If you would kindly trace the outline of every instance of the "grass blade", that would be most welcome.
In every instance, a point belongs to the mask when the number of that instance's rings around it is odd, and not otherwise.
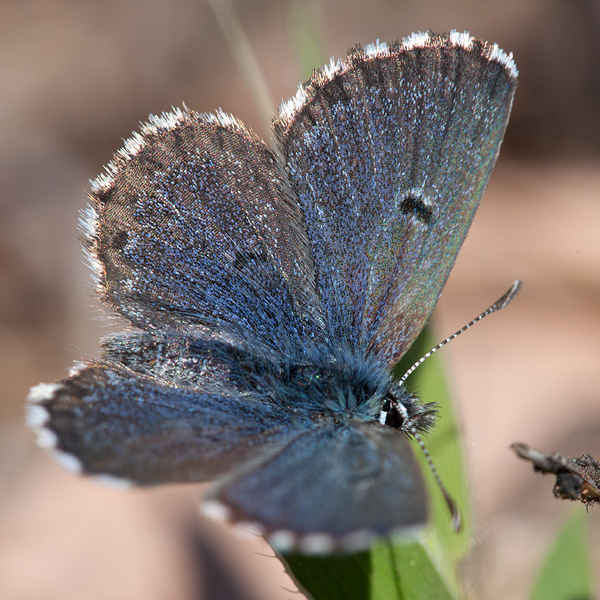
[[[562,529],[557,536],[552,547],[548,553],[542,566],[539,570],[532,589],[530,600],[584,600],[593,598],[593,584],[591,562],[587,532],[587,517],[582,506],[576,506],[573,510]]]

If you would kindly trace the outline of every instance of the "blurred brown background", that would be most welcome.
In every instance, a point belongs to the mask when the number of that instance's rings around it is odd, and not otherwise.
[[[175,600],[213,598],[237,600],[290,598],[293,586],[261,539],[242,539],[196,514],[199,486],[177,486],[149,491],[118,492],[66,473],[38,449],[23,424],[23,402],[30,386],[63,377],[67,367],[84,353],[95,354],[99,336],[107,330],[91,300],[88,275],[77,241],[77,212],[85,206],[85,188],[142,119],[184,102],[196,111],[226,110],[264,135],[247,90],[209,5],[201,0],[142,1],[6,0],[0,3],[0,415],[0,597],[4,599]],[[505,144],[486,196],[436,313],[434,324],[441,338],[454,331],[501,295],[516,276],[525,280],[524,290],[506,311],[489,319],[442,351],[464,428],[478,527],[472,555],[465,567],[468,597],[487,599],[525,598],[535,570],[572,506],[551,498],[552,480],[535,475],[507,449],[516,440],[572,456],[589,452],[600,458],[600,2],[592,0],[313,1],[249,0],[234,4],[264,73],[274,104],[293,95],[304,74],[298,62],[298,18],[308,15],[317,18],[322,57],[342,57],[353,44],[401,38],[416,30],[467,30],[514,53],[520,72],[520,82]],[[588,514],[596,571],[600,572],[598,510]]]

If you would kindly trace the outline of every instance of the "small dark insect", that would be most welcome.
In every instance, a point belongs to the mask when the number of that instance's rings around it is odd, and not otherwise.
[[[511,447],[519,457],[532,462],[534,471],[546,474],[556,475],[556,482],[553,488],[553,493],[556,498],[582,501],[587,507],[600,502],[600,462],[596,461],[590,454],[585,454],[577,458],[567,458],[557,452],[546,454],[522,443],[514,443]]]

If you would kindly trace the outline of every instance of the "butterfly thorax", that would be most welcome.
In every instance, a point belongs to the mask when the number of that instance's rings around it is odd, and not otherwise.
[[[331,359],[302,364],[292,364],[279,371],[277,384],[271,388],[277,390],[278,400],[290,408],[308,413],[311,419],[331,418],[345,420],[356,419],[365,422],[381,420],[382,411],[386,413],[385,425],[408,432],[413,427],[420,432],[426,432],[431,429],[435,421],[436,413],[435,404],[424,404],[402,384],[395,381],[381,367],[366,362],[353,360],[345,361]]]

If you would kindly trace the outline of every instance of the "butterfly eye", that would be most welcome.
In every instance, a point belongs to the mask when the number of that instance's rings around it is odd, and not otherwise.
[[[399,401],[395,399],[388,398],[382,406],[379,418],[380,423],[391,427],[395,429],[403,429],[408,417],[408,412],[405,406]]]

